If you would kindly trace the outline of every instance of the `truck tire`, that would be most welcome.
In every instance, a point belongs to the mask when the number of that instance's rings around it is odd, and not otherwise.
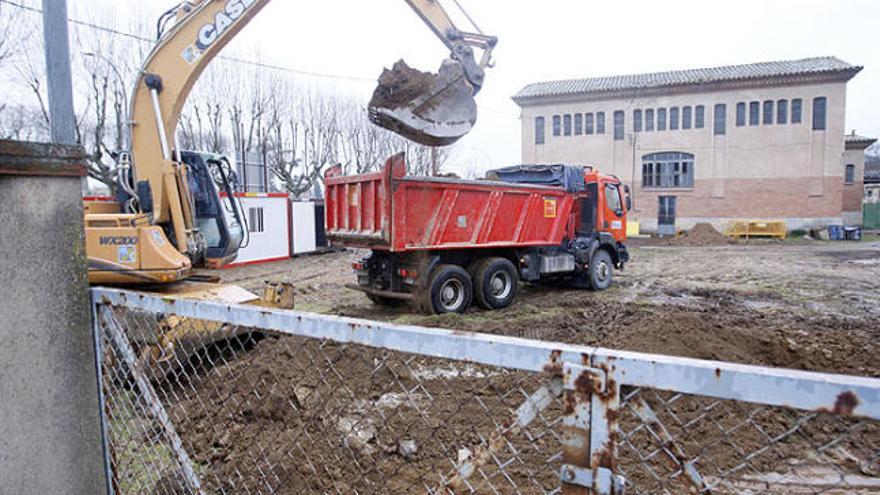
[[[591,260],[587,274],[587,278],[590,288],[597,291],[607,289],[611,284],[613,276],[613,263],[610,255],[606,249],[597,249],[594,253]]]
[[[504,308],[509,306],[515,298],[518,290],[518,279],[515,267],[509,260],[499,257],[489,257],[478,262],[474,271],[473,281],[476,303],[483,308],[491,310]]]
[[[473,294],[473,286],[471,278],[467,271],[459,266],[447,264],[441,264],[436,267],[432,273],[427,287],[423,295],[424,300],[421,306],[427,312],[432,314],[459,313],[465,312],[472,302]]]

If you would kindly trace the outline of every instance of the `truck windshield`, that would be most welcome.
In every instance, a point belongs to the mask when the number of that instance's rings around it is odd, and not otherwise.
[[[607,208],[613,211],[618,212],[623,212],[622,202],[620,197],[619,188],[614,184],[606,184],[605,194],[606,198],[606,202]]]

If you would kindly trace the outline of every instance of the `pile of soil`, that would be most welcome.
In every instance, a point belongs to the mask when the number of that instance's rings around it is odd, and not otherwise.
[[[164,383],[163,396],[175,398],[167,409],[189,454],[202,469],[202,477],[209,491],[221,493],[308,493],[424,493],[427,487],[439,487],[453,472],[453,464],[464,455],[474,456],[502,422],[511,420],[512,413],[522,402],[524,393],[533,393],[542,381],[531,374],[450,362],[293,337],[268,337],[246,351],[239,350],[222,360],[229,364],[207,369]],[[561,447],[552,435],[547,435],[544,424],[535,424],[534,430],[511,436],[496,452],[495,459],[514,462],[500,470],[492,459],[470,481],[479,493],[491,493],[493,486],[507,493],[511,482],[521,487],[541,487],[540,493],[551,492],[558,482],[558,466],[546,462]],[[547,411],[548,418],[559,417],[561,404],[558,400]]]
[[[173,383],[168,407],[185,443],[212,490],[233,493],[266,491],[269,478],[276,493],[423,493],[436,486],[463,454],[474,452],[541,382],[541,376],[288,337],[268,338],[234,358],[207,360],[225,365],[209,368],[190,383]],[[514,306],[500,311],[470,310],[466,315],[414,315],[408,309],[371,305],[362,296],[339,288],[351,278],[348,263],[357,253],[335,255],[334,261],[301,260],[279,267],[277,276],[295,274],[301,303],[311,310],[370,319],[706,359],[816,371],[880,377],[880,342],[872,266],[853,263],[872,259],[877,251],[818,252],[819,247],[769,246],[766,250],[649,250],[634,253],[634,262],[609,290],[597,293],[552,286],[524,284]],[[630,405],[640,393],[702,474],[710,476],[741,465],[744,453],[757,453],[772,438],[797,426],[797,433],[750,459],[745,473],[789,472],[823,463],[843,474],[878,469],[873,443],[864,440],[880,434],[874,422],[856,430],[850,420],[822,415],[805,422],[803,412],[709,399],[626,388],[621,393]],[[494,491],[480,472],[472,477],[478,493],[516,493],[506,475],[522,493],[547,493],[558,486],[560,404],[554,403],[532,430],[514,435],[485,471]],[[621,446],[621,465],[641,493],[687,493],[686,486],[673,485],[674,474],[663,455],[644,462],[639,458],[662,447],[627,406],[620,421],[626,440]],[[700,224],[673,245],[718,245],[732,243],[707,224]],[[763,488],[752,491],[771,494],[792,493],[796,487],[780,490]],[[842,436],[844,440],[822,454],[816,449]],[[273,277],[264,273],[252,273],[253,281]],[[797,493],[814,493],[817,487],[807,487]]]
[[[708,246],[719,245],[736,244],[736,240],[725,236],[720,233],[710,223],[697,223],[694,227],[667,241],[667,245],[674,246]]]
[[[257,492],[270,483],[272,493],[417,493],[438,485],[462,456],[472,455],[543,381],[543,376],[293,337],[268,337],[230,357],[199,360],[198,372],[168,382],[164,396],[176,399],[167,407],[188,451],[198,465],[206,467],[204,480],[211,490],[227,493]],[[521,304],[498,313],[478,312],[467,315],[415,316],[413,323],[623,349],[774,366],[879,376],[877,329],[869,322],[825,316],[806,317],[785,312],[770,314],[753,309],[758,296],[765,305],[773,303],[772,296],[748,295],[723,290],[654,288],[655,303],[626,302],[583,291],[529,285]],[[517,432],[505,440],[496,458],[471,479],[478,493],[513,493],[531,486],[537,494],[558,487],[559,437],[551,434],[563,408],[557,400],[527,432]],[[714,441],[710,469],[732,468],[742,462],[742,454],[719,441],[716,424],[745,421],[751,406],[729,403],[708,407],[712,400],[688,396],[666,405],[670,395],[645,391],[645,398],[662,418],[689,458]],[[762,473],[782,468],[791,456],[805,455],[813,449],[799,436],[750,460],[750,466]],[[800,413],[769,408],[750,420],[766,431],[786,430],[799,421]],[[624,448],[622,461],[631,480],[650,492],[663,491],[642,463]],[[745,428],[727,436],[746,452],[757,451],[767,442],[757,429]],[[645,453],[656,449],[656,438],[635,433],[627,444]],[[829,439],[844,434],[847,424],[833,420],[819,424]],[[621,426],[625,432],[640,432],[641,421],[627,408]],[[681,418],[708,414],[693,427],[681,428]],[[846,442],[847,450],[864,459],[862,444]],[[339,312],[364,316],[359,309],[348,308]],[[208,362],[228,364],[211,367]]]
[[[374,91],[368,106],[375,108],[395,109],[417,98],[430,90],[435,78],[433,74],[426,72],[422,72],[407,65],[403,60],[398,60],[390,70],[384,69],[378,80],[379,84]]]

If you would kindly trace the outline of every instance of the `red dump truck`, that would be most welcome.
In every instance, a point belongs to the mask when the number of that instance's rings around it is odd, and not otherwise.
[[[485,180],[406,176],[405,156],[401,154],[391,157],[379,172],[342,177],[339,166],[325,172],[325,217],[327,237],[334,246],[371,249],[371,253],[354,264],[358,283],[352,287],[365,292],[373,302],[386,305],[408,300],[419,310],[429,313],[464,312],[474,300],[481,308],[496,309],[509,306],[517,294],[519,281],[553,280],[599,291],[610,286],[613,268],[622,269],[629,258],[624,242],[626,238],[626,215],[630,205],[629,190],[618,178],[596,172],[590,168],[564,165],[522,165],[490,171]]]

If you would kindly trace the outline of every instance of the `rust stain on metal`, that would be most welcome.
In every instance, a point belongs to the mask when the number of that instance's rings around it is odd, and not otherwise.
[[[563,366],[561,360],[561,350],[552,350],[550,356],[550,361],[543,366],[544,371],[551,374],[555,376],[561,376],[562,374]]]
[[[719,368],[715,368],[715,376],[716,378],[720,378],[721,376],[721,369]]]
[[[583,371],[575,380],[575,390],[584,396],[588,396],[593,394],[597,394],[601,392],[602,384],[599,377],[588,371]]]
[[[831,412],[838,415],[849,416],[853,414],[855,409],[857,408],[860,402],[856,394],[851,391],[845,391],[838,395],[836,399],[835,404]]]
[[[564,395],[564,403],[563,412],[566,416],[574,413],[575,407],[577,403],[574,392],[566,391]]]

